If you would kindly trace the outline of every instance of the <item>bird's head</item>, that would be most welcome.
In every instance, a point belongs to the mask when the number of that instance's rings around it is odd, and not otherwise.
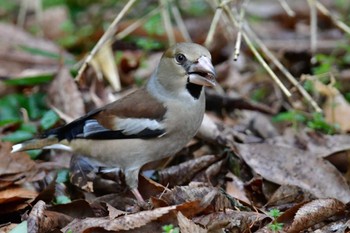
[[[208,50],[204,47],[200,45],[192,43],[178,43],[165,51],[161,59],[157,72],[158,81],[167,89],[173,91],[178,91],[186,88],[190,91],[194,89],[201,90],[203,86],[215,86],[216,73],[211,61],[211,56]]]

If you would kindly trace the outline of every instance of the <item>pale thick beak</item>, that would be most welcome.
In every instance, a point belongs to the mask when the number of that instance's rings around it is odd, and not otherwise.
[[[208,57],[202,56],[198,59],[198,60],[189,67],[188,72],[189,78],[188,78],[190,83],[193,83],[198,85],[207,86],[215,86],[216,84],[215,77],[216,79],[216,73],[211,61]]]

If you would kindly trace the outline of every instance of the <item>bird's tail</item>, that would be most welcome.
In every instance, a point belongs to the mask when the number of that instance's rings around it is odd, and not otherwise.
[[[51,136],[51,137],[40,139],[35,139],[24,142],[19,144],[13,145],[12,149],[12,153],[16,152],[29,150],[36,149],[67,149],[69,148],[68,147],[61,144],[58,144],[59,142],[58,138],[55,136]],[[63,147],[67,147],[67,148],[63,148]]]

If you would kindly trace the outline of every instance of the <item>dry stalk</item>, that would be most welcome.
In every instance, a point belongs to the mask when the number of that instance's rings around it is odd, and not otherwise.
[[[188,31],[183,20],[180,12],[176,5],[175,5],[172,0],[170,3],[171,10],[174,17],[176,23],[186,42],[192,42],[192,40]]]
[[[216,33],[216,29],[222,14],[222,8],[220,7],[218,7],[215,12],[213,19],[211,23],[210,28],[205,41],[204,43],[205,47],[207,47],[209,48],[212,43],[214,36],[215,31]]]
[[[250,39],[244,31],[242,31],[242,35],[245,41],[250,49],[253,53],[254,55],[260,63],[269,74],[285,95],[289,98],[291,97],[291,94],[274,72],[272,70],[263,58],[262,56],[257,50]],[[228,18],[231,22],[232,25],[238,27],[238,23],[230,9],[229,9],[227,5],[223,5],[223,8]]]
[[[310,9],[310,41],[311,53],[313,54],[316,52],[317,48],[317,17],[316,4],[317,0],[309,0],[307,1]]]
[[[132,6],[136,1],[137,0],[129,0],[128,2],[120,12],[97,43],[88,55],[80,68],[76,77],[76,80],[79,81],[88,64],[90,63],[92,59],[100,48],[102,47],[104,43],[110,39],[116,31],[117,29],[117,25]]]
[[[233,58],[235,62],[237,60],[240,52],[241,43],[242,39],[242,27],[245,15],[245,9],[249,2],[249,0],[244,0],[244,1],[241,7],[239,17],[238,24],[238,28],[239,30],[237,34],[236,44],[235,45]]]
[[[350,34],[350,27],[348,26],[344,23],[336,18],[323,4],[318,1],[316,1],[316,6],[319,11],[323,14],[329,17],[335,25],[348,34]]]
[[[166,0],[159,0],[159,3],[161,7],[161,10],[162,18],[165,30],[168,38],[169,44],[169,45],[173,45],[176,42],[174,33],[173,28],[171,22],[170,15],[168,11],[168,1]]]
[[[267,47],[252,30],[247,23],[244,27],[244,31],[249,35],[261,49],[264,53],[274,64],[285,76],[297,89],[300,93],[311,106],[318,112],[322,112],[322,110],[309,94],[296,79],[283,65]]]
[[[287,0],[279,0],[280,4],[285,11],[290,17],[294,17],[296,14],[290,7],[286,1]]]
[[[115,37],[116,39],[120,40],[124,38],[130,34],[138,28],[140,27],[148,20],[153,16],[160,12],[160,6],[158,6],[147,14],[133,23],[123,30],[118,33]]]

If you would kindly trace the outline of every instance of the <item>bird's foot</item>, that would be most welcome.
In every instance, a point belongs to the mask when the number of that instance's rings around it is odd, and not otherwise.
[[[151,209],[152,207],[150,203],[148,203],[145,201],[140,193],[137,188],[133,188],[132,190],[131,188],[131,191],[137,200],[138,202],[138,204],[142,209],[147,210]]]

